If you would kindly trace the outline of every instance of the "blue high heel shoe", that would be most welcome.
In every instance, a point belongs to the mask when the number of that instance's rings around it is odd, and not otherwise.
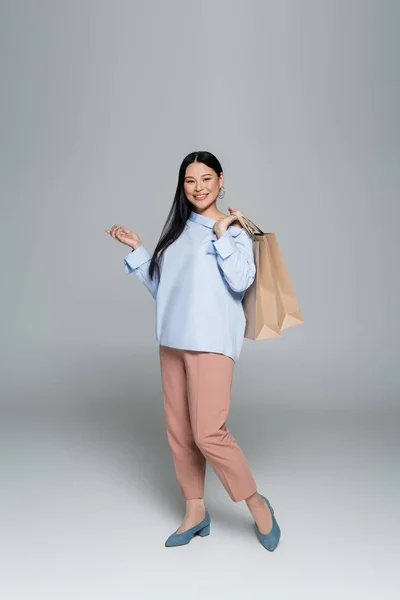
[[[261,494],[260,494],[267,504],[271,512],[272,520],[272,528],[268,534],[261,533],[256,523],[255,524],[257,534],[260,541],[265,548],[271,552],[275,550],[278,545],[280,539],[281,533],[279,526],[276,520],[274,515],[274,511],[267,498]]]
[[[184,545],[189,543],[194,535],[198,535],[204,537],[210,534],[210,515],[206,509],[205,518],[201,522],[189,529],[179,534],[175,532],[170,535],[167,539],[165,543],[167,547]]]

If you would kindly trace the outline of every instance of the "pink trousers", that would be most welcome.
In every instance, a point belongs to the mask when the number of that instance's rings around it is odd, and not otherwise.
[[[238,502],[255,493],[257,488],[244,454],[225,425],[228,416],[234,361],[229,357],[219,353],[195,351],[171,348],[160,344],[159,351],[167,435],[172,454],[176,476],[183,495],[187,499],[202,498],[204,494],[204,483],[207,460],[213,468],[232,500]]]

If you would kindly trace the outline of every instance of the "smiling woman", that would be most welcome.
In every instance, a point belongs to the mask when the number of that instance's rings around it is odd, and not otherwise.
[[[222,195],[224,176],[219,160],[209,152],[195,152],[188,155],[181,164],[174,200],[152,258],[143,246],[138,235],[124,227],[114,226],[107,232],[113,237],[134,249],[124,259],[125,274],[135,273],[156,301],[156,338],[158,343],[167,433],[179,485],[187,504],[186,515],[179,529],[168,537],[165,546],[186,545],[195,534],[208,535],[210,528],[210,516],[203,502],[206,461],[210,463],[232,500],[238,502],[245,499],[256,523],[258,537],[264,547],[272,552],[279,542],[280,532],[267,499],[257,492],[257,487],[245,457],[226,425],[234,365],[241,353],[246,323],[242,302],[245,292],[254,281],[256,271],[251,237],[238,221],[233,207],[228,207],[230,215],[223,214],[216,206],[217,199]]]
[[[219,177],[216,171],[203,163],[197,161],[188,165],[186,169],[186,174],[184,178],[184,191],[188,200],[198,207],[198,211],[203,213],[209,210],[208,215],[212,218],[216,219],[224,215],[218,211],[215,205],[215,200],[220,192],[220,188],[223,188],[224,175],[221,170]]]

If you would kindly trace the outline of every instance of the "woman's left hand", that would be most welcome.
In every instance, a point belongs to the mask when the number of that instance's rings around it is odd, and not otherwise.
[[[236,215],[236,211],[237,210],[230,206],[228,208],[231,214],[230,216],[222,217],[215,222],[213,229],[216,234],[218,239],[227,231],[228,226],[230,226],[234,221],[238,220]]]

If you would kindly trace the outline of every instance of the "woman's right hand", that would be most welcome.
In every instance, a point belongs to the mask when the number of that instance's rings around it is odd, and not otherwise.
[[[114,224],[110,230],[105,230],[110,236],[122,243],[134,249],[138,248],[141,244],[140,238],[135,232],[131,231],[124,227]]]

